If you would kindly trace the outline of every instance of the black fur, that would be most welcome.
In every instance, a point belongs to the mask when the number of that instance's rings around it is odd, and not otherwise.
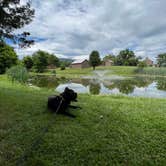
[[[48,97],[48,108],[53,112],[55,112],[59,114],[64,114],[71,117],[75,117],[75,116],[65,111],[69,108],[74,108],[72,109],[81,108],[76,106],[70,106],[71,102],[77,102],[77,93],[67,87],[66,87],[63,93],[62,93],[58,96],[52,96]]]

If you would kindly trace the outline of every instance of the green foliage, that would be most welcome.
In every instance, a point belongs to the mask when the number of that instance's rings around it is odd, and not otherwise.
[[[1,74],[5,73],[6,69],[11,67],[11,66],[16,64],[18,59],[16,54],[13,48],[7,45],[3,42],[0,42],[0,74]]]
[[[23,63],[24,65],[28,70],[32,68],[33,66],[33,61],[31,56],[27,56],[23,58]]]
[[[19,35],[18,34],[14,34],[14,31],[23,27],[31,22],[34,16],[34,11],[35,10],[31,9],[31,5],[30,2],[25,3],[27,4],[22,5],[20,0],[1,0],[0,3],[0,41],[2,41],[5,39],[3,38],[8,38],[23,47],[26,46],[28,46],[33,43],[33,40],[28,40],[27,38],[30,34],[29,32],[25,32]]]
[[[117,65],[124,66],[137,66],[138,62],[139,62],[139,58],[136,57],[133,51],[132,51],[128,49],[120,51],[119,55],[115,58],[115,62],[113,62]]]
[[[67,67],[69,67],[71,64],[73,60],[69,59],[62,59],[64,60],[60,60],[60,67],[62,64],[65,65]]]
[[[53,54],[48,54],[48,60],[47,58],[48,66],[56,67],[59,67],[60,63],[58,58]]]
[[[92,52],[89,57],[89,60],[90,64],[93,68],[94,70],[95,68],[95,67],[101,64],[101,62],[100,55],[98,51],[92,51]]]
[[[55,75],[56,75],[56,70],[51,70],[51,73]]]
[[[89,90],[91,94],[96,95],[98,95],[100,92],[101,87],[100,84],[96,83],[91,84],[93,83],[91,83],[89,86]]]
[[[145,68],[141,69],[143,70],[137,70],[136,73],[147,75],[160,76],[166,76],[166,68],[162,67],[159,68],[155,67],[157,68],[153,67],[147,67]]]
[[[40,73],[44,72],[47,67],[48,64],[47,59],[49,54],[47,52],[39,50],[40,51],[35,52],[32,56],[33,62],[33,66],[35,70],[35,71]]]
[[[162,53],[164,54],[159,54],[157,58],[157,62],[160,68],[161,67],[166,67],[166,53]]]
[[[134,70],[136,71],[133,72],[137,73],[141,73],[146,66],[147,68],[147,65],[145,61],[140,61],[138,65],[138,68]]]
[[[63,70],[67,69],[66,68],[64,64],[61,64],[61,65],[60,69]]]
[[[26,68],[20,65],[16,65],[18,66],[14,66],[10,68],[7,72],[7,74],[9,78],[12,82],[16,81],[22,83],[26,83],[28,79],[29,75],[28,76],[28,72]]]
[[[116,57],[114,55],[108,54],[110,55],[106,55],[103,59],[104,60],[110,60],[114,61]]]
[[[139,68],[143,68],[148,66],[147,65],[145,61],[140,61],[138,65]]]

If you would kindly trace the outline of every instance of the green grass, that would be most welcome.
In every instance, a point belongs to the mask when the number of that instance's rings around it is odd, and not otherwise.
[[[82,107],[82,109],[77,111],[69,110],[78,117],[73,119],[60,115],[54,117],[52,114],[48,113],[46,107],[47,97],[55,92],[42,89],[38,90],[17,84],[13,84],[7,81],[5,76],[0,76],[0,165],[6,166],[15,164],[18,158],[28,149],[30,149],[33,142],[40,134],[43,128],[51,122],[52,124],[46,134],[41,139],[40,145],[33,149],[29,155],[27,160],[21,162],[21,165],[32,165],[39,166],[46,165],[51,166],[58,165],[62,166],[85,165],[132,165],[166,165],[166,99],[131,98],[120,96],[101,96],[79,95],[79,102],[76,104]]]
[[[58,77],[75,78],[79,78],[83,76],[90,75],[94,74],[93,73],[93,69],[92,68],[78,69],[66,68],[66,70],[60,70],[59,68],[57,69],[56,70],[56,76]],[[96,67],[96,70],[106,70],[109,72],[106,74],[111,75],[124,75],[124,76],[128,75],[132,75],[136,74],[134,72],[136,68],[136,67],[117,66],[105,67],[99,66],[101,67]],[[38,74],[41,75],[39,74],[43,75],[52,75],[52,70],[47,70],[47,72],[43,73]],[[36,75],[36,73],[31,73],[32,75]]]
[[[166,67],[164,68],[160,68],[148,67],[146,68],[145,68],[137,74],[141,74],[148,75],[157,76],[166,76]]]
[[[109,72],[106,74],[111,75],[129,76],[136,76],[134,75],[145,76],[143,75],[148,76],[146,75],[153,76],[166,76],[166,68],[159,68],[149,67],[142,69],[144,70],[139,73],[137,73],[134,71],[138,68],[137,67],[129,66],[116,66],[106,67],[100,66],[95,68],[97,69],[95,70],[106,70]],[[83,76],[90,75],[94,74],[93,73],[93,69],[92,68],[78,69],[66,68],[66,70],[60,70],[59,68],[57,69],[56,70],[56,75],[57,77],[74,78],[79,78]],[[52,70],[47,70],[47,72],[43,73],[39,73],[42,75],[52,75]],[[36,73],[31,73],[31,75],[36,75]]]

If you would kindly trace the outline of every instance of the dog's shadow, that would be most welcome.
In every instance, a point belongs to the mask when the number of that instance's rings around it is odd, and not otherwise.
[[[70,104],[69,108],[66,108],[68,109],[64,112],[56,113],[51,111],[47,108],[43,113],[48,113],[49,112],[51,114],[57,115],[61,115],[71,118],[76,118],[76,115],[75,115],[71,113],[70,112],[70,111],[78,109],[77,110],[79,109],[80,111],[82,108],[78,106],[71,106]],[[48,110],[49,110],[49,111],[48,112]]]
[[[68,117],[72,118],[76,118],[76,116],[74,114],[70,113],[70,110],[76,110],[80,109],[78,110],[82,109],[82,108],[78,106],[74,106],[70,105],[69,106],[65,112],[59,113],[61,114]]]

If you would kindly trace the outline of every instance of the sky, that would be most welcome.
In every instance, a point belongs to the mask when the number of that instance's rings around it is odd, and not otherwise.
[[[166,4],[166,0],[89,0],[33,0],[32,6],[35,10],[35,17],[32,23],[17,31],[17,33],[24,31],[29,31],[35,40],[35,44],[31,48],[23,49],[15,48],[20,58],[29,55],[40,49],[54,54],[61,58],[72,58],[79,59],[88,58],[88,57],[92,50],[99,50],[101,57],[102,57],[108,54],[113,54],[117,55],[119,51],[128,48],[134,51],[137,56],[148,57],[154,60],[156,56],[160,53],[166,52],[166,12],[165,8]],[[26,0],[22,0],[23,3]]]

